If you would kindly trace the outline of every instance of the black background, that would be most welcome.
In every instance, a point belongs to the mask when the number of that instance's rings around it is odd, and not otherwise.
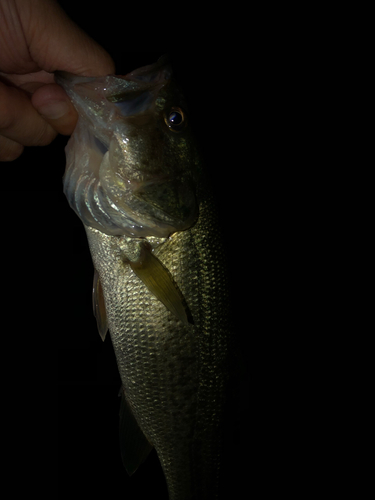
[[[67,498],[74,489],[74,497],[88,498],[93,494],[113,498],[120,494],[127,498],[144,498],[150,494],[167,500],[166,484],[155,451],[130,479],[122,467],[118,442],[118,419],[120,382],[110,338],[103,343],[98,335],[91,305],[92,265],[85,234],[81,222],[69,207],[62,192],[62,177],[65,166],[64,148],[68,138],[60,136],[49,146],[41,148],[27,148],[20,159],[2,166],[2,191],[3,219],[12,238],[7,262],[16,268],[16,277],[8,285],[8,298],[22,299],[22,309],[12,327],[28,347],[34,361],[30,369],[32,377],[41,372],[41,384],[53,385],[53,390],[44,392],[45,399],[51,401],[49,420],[53,453],[58,472],[58,495]],[[127,33],[125,7],[116,7],[116,13],[105,9],[85,11],[76,8],[76,2],[62,1],[62,5],[75,22],[106,48],[115,61],[117,74],[124,74],[143,65],[152,63],[167,52],[171,57],[175,74],[185,91],[189,104],[191,120],[213,183],[226,242],[230,271],[235,331],[242,352],[243,364],[232,387],[222,481],[222,498],[239,497],[251,475],[251,441],[257,432],[250,425],[249,393],[248,378],[251,354],[248,347],[252,334],[251,263],[253,210],[251,204],[250,155],[244,156],[238,142],[245,140],[250,144],[246,124],[249,117],[243,107],[238,80],[226,51],[218,49],[208,42],[204,44],[192,44],[190,51],[174,50],[176,45],[161,46],[159,51],[135,50],[141,45]],[[37,340],[29,335],[31,327],[38,329]],[[109,32],[101,28],[110,23],[113,29]]]

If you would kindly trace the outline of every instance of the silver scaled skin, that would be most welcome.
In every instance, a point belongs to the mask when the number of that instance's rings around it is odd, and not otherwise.
[[[70,204],[84,223],[97,278],[94,292],[99,330],[103,340],[108,326],[123,386],[124,408],[132,414],[146,444],[155,447],[165,475],[170,500],[213,500],[219,498],[219,482],[222,420],[227,372],[227,357],[229,336],[228,289],[222,244],[213,202],[190,131],[183,96],[171,78],[171,70],[164,60],[125,76],[100,79],[84,79],[65,74],[57,76],[57,81],[67,90],[80,115],[80,122],[67,147],[67,170],[64,178],[66,194]],[[131,474],[141,462],[148,450],[139,459],[129,456],[138,446],[124,437],[123,462]]]

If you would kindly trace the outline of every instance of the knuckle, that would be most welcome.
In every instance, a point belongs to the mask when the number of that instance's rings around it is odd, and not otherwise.
[[[24,147],[20,144],[10,140],[5,137],[0,136],[0,162],[8,162],[13,161],[20,157],[24,149]]]
[[[31,145],[40,146],[44,146],[48,145],[54,140],[57,135],[57,133],[50,125],[45,122],[44,123],[40,128],[39,131],[36,132],[33,139],[33,144]]]
[[[0,131],[2,130],[6,130],[10,129],[14,126],[16,121],[15,118],[14,114],[8,105],[8,102],[0,96],[0,111],[1,109],[0,118]]]
[[[57,132],[39,114],[32,105],[29,98],[24,92],[20,92],[19,89],[8,87],[0,86],[0,134],[24,146],[42,146],[50,144],[57,134]]]

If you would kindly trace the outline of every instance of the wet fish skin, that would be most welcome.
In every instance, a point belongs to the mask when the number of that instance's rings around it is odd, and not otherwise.
[[[228,285],[223,247],[212,195],[206,180],[196,151],[190,143],[190,133],[186,133],[179,157],[175,152],[173,141],[163,140],[161,160],[167,159],[170,147],[174,151],[168,161],[168,167],[153,166],[159,174],[162,169],[165,176],[173,176],[173,168],[184,174],[187,190],[193,189],[199,209],[199,218],[193,209],[183,223],[187,226],[180,231],[173,226],[176,222],[175,209],[167,223],[156,221],[152,203],[146,218],[147,231],[122,228],[123,234],[114,234],[113,227],[93,227],[84,221],[93,262],[103,290],[107,320],[127,403],[147,440],[155,447],[166,478],[170,500],[215,500],[219,496],[218,482],[220,467],[222,413],[225,400],[225,388],[228,374],[227,359],[230,334]],[[146,241],[152,254],[168,272],[173,282],[185,300],[193,321],[184,321],[165,306],[134,271],[130,262],[140,262],[137,251]],[[78,138],[94,144],[92,136],[97,137],[95,127],[89,128],[86,112],[69,153],[74,156]],[[169,83],[155,92],[156,98],[163,92],[163,106],[172,106],[177,94]],[[85,177],[94,185],[88,163],[75,177],[82,183]],[[144,118],[155,124],[152,117],[131,118],[142,130],[152,134],[152,128],[144,128]],[[77,191],[74,187],[70,200],[77,199],[77,193],[88,193],[87,187]],[[141,165],[147,165],[147,154],[143,149],[139,155]],[[109,139],[105,146],[111,148],[111,135],[105,131],[100,134],[100,142],[107,135]],[[163,114],[152,108],[159,126]],[[94,146],[93,156],[105,155]],[[143,78],[153,71],[152,67],[143,71]],[[67,168],[79,170],[79,165],[70,164]],[[140,211],[137,204],[137,221],[141,220]],[[87,200],[83,200],[83,207],[88,207]],[[79,113],[85,114],[84,105]]]

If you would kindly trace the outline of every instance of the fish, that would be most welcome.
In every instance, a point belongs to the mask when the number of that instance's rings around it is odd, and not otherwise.
[[[224,418],[231,333],[230,308],[227,262],[220,223],[211,186],[192,127],[188,105],[181,87],[176,81],[168,58],[162,57],[155,63],[135,70],[124,76],[84,77],[62,72],[55,73],[55,81],[64,88],[78,112],[77,125],[66,147],[66,167],[63,179],[64,192],[70,206],[83,222],[94,267],[93,308],[100,337],[105,340],[109,331],[122,383],[120,411],[120,445],[122,460],[129,475],[135,473],[154,447],[165,475],[170,500],[213,500],[219,498]]]

